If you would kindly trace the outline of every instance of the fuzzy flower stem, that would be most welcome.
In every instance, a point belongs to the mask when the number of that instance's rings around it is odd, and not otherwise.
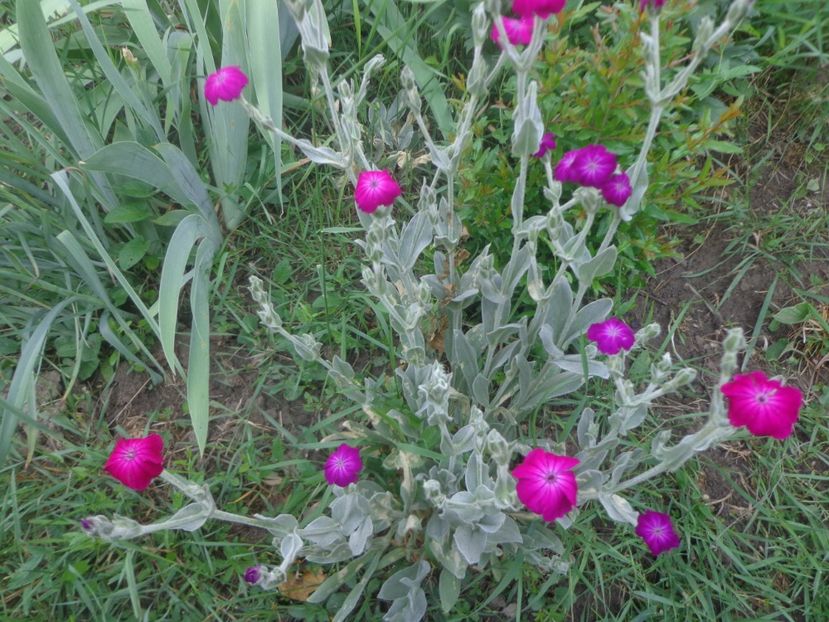
[[[240,524],[252,527],[264,529],[268,529],[268,523],[255,518],[248,517],[220,510],[216,510],[213,514],[211,518],[230,523]]]
[[[486,78],[484,83],[486,88],[488,89],[492,82],[498,74],[502,68],[506,58],[506,55],[503,53],[499,55],[499,56],[495,64]]]
[[[427,146],[427,149],[431,155],[439,151],[429,131],[422,114],[418,111],[413,110],[416,122],[422,134]]]
[[[339,115],[337,111],[333,89],[329,77],[327,65],[323,65],[320,71],[320,76],[322,81],[331,120],[334,127],[340,149],[345,152],[347,146],[343,130],[339,121]],[[366,169],[370,168],[368,165]]]
[[[275,134],[281,139],[299,148],[301,144],[299,140],[287,133],[275,124],[273,120],[268,116],[266,116],[243,96],[241,96],[240,101],[248,114],[254,121],[265,129]]]

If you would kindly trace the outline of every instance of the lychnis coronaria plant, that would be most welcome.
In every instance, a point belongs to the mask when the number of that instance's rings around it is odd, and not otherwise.
[[[585,300],[595,279],[611,271],[618,253],[612,241],[620,222],[631,219],[646,202],[648,153],[663,114],[708,52],[730,33],[751,8],[752,0],[734,0],[719,25],[703,17],[687,56],[662,63],[659,27],[670,3],[642,0],[619,10],[644,11],[650,31],[641,35],[646,66],[643,83],[652,109],[639,154],[629,160],[610,151],[599,134],[578,149],[558,154],[554,127],[545,126],[537,102],[534,62],[550,35],[545,23],[563,11],[565,0],[515,0],[503,16],[503,2],[488,0],[476,6],[472,15],[473,48],[466,93],[449,143],[436,140],[424,115],[415,72],[403,66],[399,99],[407,109],[406,126],[420,128],[420,140],[391,144],[386,135],[366,136],[370,74],[385,62],[378,56],[367,63],[359,84],[342,79],[334,88],[328,65],[328,29],[321,0],[285,0],[300,31],[304,61],[328,108],[333,135],[323,146],[293,136],[244,99],[245,77],[230,66],[207,78],[205,87],[210,103],[243,106],[262,131],[274,133],[316,163],[345,178],[353,189],[354,212],[364,230],[362,281],[396,335],[399,360],[389,377],[361,378],[346,360],[325,358],[313,334],[293,334],[278,315],[261,279],[250,277],[250,292],[264,326],[282,337],[299,358],[323,366],[344,396],[360,405],[362,414],[322,440],[333,449],[320,469],[332,492],[329,505],[312,520],[290,515],[242,517],[217,510],[208,489],[168,473],[156,457],[157,441],[119,442],[106,470],[129,486],[141,490],[156,475],[185,492],[193,502],[164,522],[143,526],[127,519],[85,518],[84,530],[109,539],[132,537],[164,528],[196,529],[209,517],[243,523],[271,531],[275,551],[272,558],[253,560],[243,579],[250,584],[277,590],[298,558],[317,565],[349,562],[346,572],[332,573],[309,600],[323,603],[349,581],[352,587],[334,619],[346,620],[378,567],[388,574],[376,597],[389,603],[384,620],[417,621],[426,615],[428,601],[450,612],[470,574],[499,571],[501,559],[521,557],[551,576],[568,571],[562,539],[585,504],[599,503],[611,520],[625,524],[642,539],[641,548],[656,557],[683,546],[669,507],[642,507],[635,489],[660,475],[675,471],[693,456],[746,430],[752,434],[784,439],[792,433],[803,400],[799,391],[758,371],[735,375],[744,340],[740,329],[729,330],[724,340],[720,375],[698,428],[672,443],[670,429],[649,438],[637,435],[657,399],[695,381],[693,369],[675,367],[667,354],[651,366],[649,377],[639,385],[627,377],[630,356],[660,333],[657,324],[634,330],[624,318],[612,315],[611,299]],[[499,267],[487,249],[461,265],[463,224],[456,208],[458,173],[476,116],[487,103],[490,85],[504,69],[515,73],[512,149],[517,171],[511,202],[513,248],[509,260]],[[614,384],[614,405],[580,410],[572,437],[529,438],[524,424],[529,416],[595,378]],[[529,167],[544,170],[544,214],[524,217]],[[412,156],[418,181],[402,187],[393,172],[402,150],[422,146],[428,158]],[[588,235],[600,211],[611,212],[610,225],[597,248],[588,247]],[[557,263],[541,267],[536,257],[540,243],[552,249]]]

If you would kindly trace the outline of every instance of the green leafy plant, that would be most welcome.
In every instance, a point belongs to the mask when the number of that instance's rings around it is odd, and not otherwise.
[[[190,284],[191,331],[186,371],[188,406],[199,448],[203,451],[207,436],[210,338],[209,304],[213,263],[226,231],[235,228],[245,216],[242,188],[247,171],[248,121],[243,112],[209,107],[197,82],[198,104],[194,111],[191,95],[195,78],[215,70],[215,58],[241,65],[251,72],[253,99],[277,121],[282,115],[281,52],[279,41],[280,19],[277,5],[258,2],[182,2],[182,10],[191,30],[182,30],[145,0],[123,0],[82,5],[76,0],[68,0],[63,7],[22,0],[16,4],[17,27],[2,34],[19,38],[19,50],[7,45],[0,67],[4,89],[14,100],[6,106],[16,123],[26,129],[46,161],[34,171],[17,166],[11,172],[12,182],[18,189],[31,190],[32,179],[51,174],[51,182],[61,192],[78,227],[64,234],[81,240],[71,248],[77,262],[88,254],[103,262],[161,346],[171,372],[185,374],[175,350],[181,292]],[[164,253],[156,305],[146,301],[131,280],[128,272],[154,249]],[[6,454],[15,418],[9,413],[4,422],[0,458]],[[272,139],[270,168],[276,179],[281,169],[280,144]],[[216,186],[206,183],[201,161],[204,154]],[[101,18],[115,18],[120,28],[110,32]],[[80,25],[80,33],[67,32],[63,24]],[[65,33],[55,45],[49,29]],[[109,311],[121,318],[124,312],[115,306]],[[118,47],[110,50],[109,36],[116,39]],[[61,18],[46,20],[57,9]],[[101,21],[93,25],[87,12]],[[151,253],[147,269],[155,268]]]

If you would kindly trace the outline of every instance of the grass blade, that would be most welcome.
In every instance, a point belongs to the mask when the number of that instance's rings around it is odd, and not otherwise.
[[[15,408],[22,409],[27,397],[31,394],[34,383],[34,373],[40,362],[45,341],[51,325],[62,311],[70,304],[74,303],[78,298],[73,296],[57,304],[41,319],[33,332],[22,346],[21,353],[10,384],[6,399]],[[4,407],[2,411],[3,415],[0,424],[0,466],[4,463],[10,450],[13,436],[16,428],[17,418],[14,411]],[[29,405],[35,409],[37,405]]]
[[[137,142],[129,141],[119,141],[105,146],[94,153],[89,157],[79,163],[83,169],[127,176],[144,182],[162,191],[178,203],[183,204],[188,203],[188,198],[182,193],[167,164],[150,150]]]
[[[143,119],[145,123],[155,131],[158,140],[163,140],[165,136],[160,120],[155,109],[151,109],[143,102],[117,69],[102,45],[89,20],[76,0],[69,0],[76,14],[87,41],[105,76],[118,94],[137,116]]]
[[[247,0],[246,8],[247,55],[252,85],[259,108],[267,113],[277,126],[281,127],[283,103],[282,92],[282,53],[280,37],[278,3]],[[268,132],[265,136],[271,146],[274,156],[277,190],[281,198],[281,141],[274,133]]]
[[[187,399],[190,416],[200,453],[203,455],[206,446],[209,418],[209,378],[210,356],[209,298],[210,288],[210,271],[214,255],[217,248],[210,239],[204,239],[199,245],[196,254],[190,300],[192,317],[187,380]]]
[[[74,196],[68,184],[68,177],[66,171],[61,170],[53,173],[51,177],[67,198],[73,211],[78,219],[88,239],[98,253],[110,272],[126,292],[153,332],[160,338],[160,330],[157,322],[135,290],[115,263],[104,247]]]

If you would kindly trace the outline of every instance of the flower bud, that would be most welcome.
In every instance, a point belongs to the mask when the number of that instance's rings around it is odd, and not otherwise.
[[[487,435],[486,442],[487,450],[495,462],[500,465],[508,465],[512,454],[509,444],[503,436],[496,429],[491,429]]]
[[[407,104],[415,114],[419,114],[421,109],[421,99],[418,90],[414,74],[410,67],[406,65],[401,72],[401,84],[403,88]]]
[[[712,20],[709,16],[704,16],[700,21],[697,30],[693,45],[693,49],[696,51],[703,50],[714,31],[714,24]]]
[[[640,0],[640,11],[649,10],[658,14],[664,5],[667,0]]]
[[[477,46],[482,46],[486,40],[489,29],[489,21],[487,18],[486,11],[483,3],[479,3],[473,11],[472,15],[471,24],[473,35],[474,44]]]
[[[138,61],[132,52],[128,47],[122,47],[120,51],[121,51],[121,55],[125,62],[129,65],[134,67],[138,65]]]
[[[650,323],[636,332],[635,337],[636,343],[641,345],[654,338],[658,337],[661,332],[661,326],[657,323]]]

